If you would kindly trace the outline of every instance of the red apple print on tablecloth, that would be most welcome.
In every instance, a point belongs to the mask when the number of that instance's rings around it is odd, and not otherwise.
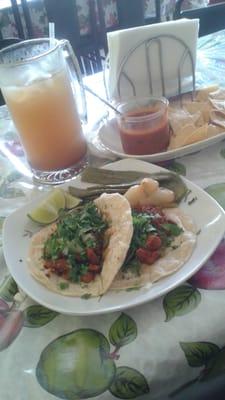
[[[225,239],[223,239],[212,256],[210,258],[204,265],[190,280],[190,282],[193,286],[204,289],[225,289]],[[209,186],[205,189],[225,210],[225,183],[218,183]]]
[[[38,328],[45,325],[53,320],[58,314],[58,313],[48,309],[40,305],[36,304],[27,307],[22,311],[18,309],[19,305],[15,299],[15,295],[18,294],[18,287],[13,279],[9,274],[3,281],[0,286],[0,351],[5,349],[16,339],[20,332],[23,327],[32,328]]]
[[[20,310],[14,311],[9,311],[1,312],[0,315],[0,351],[3,350],[9,346],[14,340],[17,337],[23,326],[23,314]]]
[[[191,278],[189,282],[194,286],[198,288],[207,289],[225,289],[225,239],[223,239],[212,256],[210,258],[198,272]]]
[[[18,290],[16,285],[13,279],[9,275],[2,283],[0,286],[0,351],[1,351],[8,347],[15,339],[17,337],[23,326],[24,317],[22,312],[13,308],[13,300],[14,296]]]

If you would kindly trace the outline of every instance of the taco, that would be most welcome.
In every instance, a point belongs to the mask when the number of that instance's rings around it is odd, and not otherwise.
[[[74,209],[74,211],[62,217],[59,221],[43,229],[33,236],[29,250],[28,261],[28,267],[32,275],[36,279],[50,290],[68,296],[81,296],[85,295],[98,296],[106,292],[110,286],[114,278],[124,262],[129,247],[133,232],[131,209],[128,200],[123,196],[117,193],[113,194],[108,194],[104,193],[98,198]]]
[[[131,244],[127,254],[127,257],[122,267],[113,281],[110,289],[128,289],[143,286],[149,287],[153,283],[175,272],[182,267],[192,254],[196,241],[196,230],[192,220],[189,216],[183,214],[179,208],[158,209],[155,207],[147,207],[145,206],[139,209],[133,209],[134,232]],[[139,232],[141,226],[142,233]]]
[[[190,258],[196,243],[196,227],[190,216],[184,214],[180,208],[174,205],[174,194],[171,190],[160,188],[158,182],[151,179],[145,178],[140,184],[130,188],[125,194],[132,208],[133,230],[133,236],[128,250],[127,255],[122,267],[113,281],[110,289],[128,289],[143,286],[149,287],[154,282],[177,271]]]
[[[53,224],[34,235],[30,247],[28,264],[31,274],[49,289],[68,296],[80,296],[87,295],[96,296],[104,294],[108,289],[113,290],[134,288],[142,286],[149,287],[154,282],[178,270],[188,260],[192,253],[196,242],[196,227],[190,216],[184,214],[175,202],[174,192],[168,189],[159,187],[159,183],[153,179],[145,178],[137,185],[131,187],[123,196],[117,193],[113,194],[103,194],[98,198],[80,207],[60,220],[57,224]]]

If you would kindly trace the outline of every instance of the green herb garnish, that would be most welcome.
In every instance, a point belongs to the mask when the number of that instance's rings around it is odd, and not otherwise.
[[[60,282],[59,284],[59,288],[62,290],[64,290],[69,287],[69,283],[67,282]]]
[[[162,223],[162,228],[171,235],[175,237],[180,235],[183,231],[184,230],[177,225],[178,224],[170,223],[164,223],[163,225]]]
[[[81,298],[85,300],[87,300],[92,297],[92,295],[87,293],[81,296]]]
[[[89,261],[87,255],[87,249],[92,248],[101,247],[102,245],[104,233],[108,226],[107,222],[103,220],[97,208],[93,202],[87,202],[85,205],[78,207],[72,212],[62,215],[57,225],[56,231],[47,239],[44,248],[44,260],[57,260],[62,258],[66,259],[70,267],[68,280],[75,282],[80,282],[80,276],[84,274],[88,271]]]
[[[136,259],[135,254],[138,247],[144,247],[148,236],[151,233],[157,233],[157,229],[152,222],[154,218],[153,214],[145,213],[140,213],[133,210],[132,212],[133,226],[134,230],[133,235],[131,242],[126,259],[121,270],[126,271],[128,267],[129,269],[133,267],[133,271],[135,268],[138,275],[138,266],[140,269],[140,262]]]
[[[136,253],[137,249],[142,248],[146,249],[146,242],[149,235],[156,235],[160,237],[162,244],[159,250],[163,254],[164,249],[170,246],[173,242],[175,237],[179,236],[183,231],[177,224],[169,222],[162,222],[162,215],[156,210],[141,211],[141,212],[134,210],[132,212],[133,226],[134,230],[133,235],[129,249],[124,263],[121,270],[125,273],[129,271],[135,275],[139,275],[140,273],[141,262],[137,259]]]

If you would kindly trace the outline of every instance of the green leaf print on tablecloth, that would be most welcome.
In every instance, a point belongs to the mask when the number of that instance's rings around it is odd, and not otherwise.
[[[213,379],[221,377],[222,386],[220,390],[224,389],[225,360],[225,347],[219,348],[216,344],[209,342],[181,342],[180,345],[185,355],[186,359],[188,363],[191,367],[204,367],[197,376],[197,377],[185,383],[172,392],[169,396],[176,398],[177,394],[180,400],[182,396],[188,394],[190,399],[192,398],[191,393],[196,394],[197,389],[199,396],[201,395],[201,386],[204,387],[205,383]],[[206,385],[203,392],[206,393],[205,391]],[[219,383],[218,379],[216,383]],[[199,399],[203,397],[198,397]],[[192,393],[191,388],[193,391]]]
[[[46,391],[60,398],[68,400],[83,399],[87,399],[101,394],[108,390],[114,395],[122,399],[134,399],[141,395],[149,392],[149,386],[144,376],[139,372],[134,369],[125,366],[117,368],[116,361],[119,357],[118,352],[120,346],[126,345],[135,339],[137,335],[137,330],[136,323],[127,315],[123,313],[112,325],[110,329],[110,340],[115,346],[115,350],[110,353],[110,344],[107,338],[101,333],[92,329],[79,329],[59,337],[47,345],[47,346],[42,352],[36,370],[36,376],[39,383]]]
[[[224,347],[222,348],[221,348],[217,355],[215,357],[211,358],[207,364],[207,368],[205,369],[200,377],[200,380],[204,382],[222,375],[224,376],[225,372],[225,347]]]
[[[134,399],[139,396],[143,395],[149,392],[149,387],[147,382],[144,376],[139,372],[132,368],[126,367],[118,367],[116,371],[116,375],[110,388],[110,392],[115,396],[121,399]]]
[[[33,305],[31,306],[30,306],[24,310],[24,326],[26,327],[33,328],[40,327],[45,325],[54,319],[58,314],[57,312],[48,309],[40,305]]]
[[[205,188],[206,192],[210,194],[221,206],[222,207],[225,209],[225,183],[218,183],[209,186]],[[225,165],[224,168],[225,170]]]
[[[192,311],[197,307],[201,300],[201,295],[199,291],[195,288],[190,285],[183,285],[176,288],[170,292],[164,297],[163,302],[163,307],[166,314],[166,322],[167,322],[176,316],[182,316]]]
[[[200,367],[206,365],[209,361],[212,358],[218,354],[220,350],[218,346],[212,343],[208,342],[181,342],[180,345],[184,353],[189,365],[192,367]]]
[[[111,343],[112,344],[118,348],[122,346],[126,345],[133,341],[136,338],[137,334],[137,328],[136,324],[130,317],[125,314],[121,314],[121,315],[113,324],[110,329],[109,334],[109,339]]]
[[[0,298],[8,302],[13,302],[15,294],[18,292],[18,288],[15,282],[11,276],[9,275],[5,277],[5,278],[1,284],[0,287]]]
[[[22,176],[19,172],[14,171],[13,172],[6,176],[3,180],[0,186],[0,197],[8,199],[9,198],[15,198],[19,197],[24,196],[24,192],[20,189],[16,187],[15,187],[11,184],[15,182]]]

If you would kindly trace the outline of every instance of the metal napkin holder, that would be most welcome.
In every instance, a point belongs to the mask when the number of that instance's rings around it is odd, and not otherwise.
[[[125,68],[132,55],[142,46],[144,47],[145,60],[147,73],[146,80],[146,84],[148,84],[149,90],[149,94],[153,96],[153,78],[151,70],[151,60],[150,51],[153,44],[156,44],[158,49],[160,79],[162,92],[162,95],[166,97],[167,95],[166,91],[165,64],[163,58],[168,56],[165,54],[163,54],[162,45],[162,41],[166,39],[170,39],[180,43],[182,51],[182,54],[178,63],[176,73],[174,74],[177,78],[177,88],[178,90],[176,95],[181,96],[182,92],[182,71],[184,67],[186,62],[189,60],[191,68],[192,96],[195,92],[195,66],[193,57],[192,53],[190,49],[183,40],[173,35],[169,34],[161,34],[141,41],[131,49],[124,57],[121,63],[117,76],[116,80],[116,84],[117,92],[121,99],[121,79],[125,78],[132,90],[133,96],[137,96],[137,91],[134,83],[131,77],[125,72]],[[104,76],[104,82],[106,93],[109,99],[107,84],[106,72],[109,67],[109,63],[110,61],[108,56],[105,63]]]

